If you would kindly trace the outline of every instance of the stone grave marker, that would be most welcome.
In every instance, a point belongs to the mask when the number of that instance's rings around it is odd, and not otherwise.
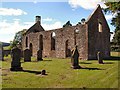
[[[42,56],[42,50],[41,49],[37,51],[37,61],[43,61]]]
[[[21,55],[21,51],[18,47],[14,47],[16,48],[12,49],[11,54],[12,59],[11,66],[10,70],[13,71],[19,71],[23,70],[21,66],[21,61],[20,63]]]
[[[71,61],[72,65],[72,68],[75,69],[79,69],[80,68],[78,58],[79,60],[79,53],[76,45],[75,47],[72,51]]]
[[[1,42],[0,44],[0,60],[4,61],[2,60],[4,60],[3,57],[4,57],[3,54],[3,48]]]
[[[31,62],[31,51],[29,49],[25,49],[24,52],[24,62]]]
[[[97,55],[98,63],[100,64],[104,64],[103,63],[102,53],[99,51],[98,50]]]

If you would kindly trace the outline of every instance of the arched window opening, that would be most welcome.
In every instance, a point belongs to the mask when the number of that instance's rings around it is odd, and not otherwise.
[[[71,57],[71,51],[68,46],[69,46],[69,40],[66,40],[65,45],[66,53],[66,57]]]
[[[55,36],[56,36],[55,32],[52,32],[51,37],[51,50],[55,50]]]
[[[75,30],[76,35],[77,34],[79,33],[79,29],[77,27]]]
[[[26,47],[28,47],[28,37],[26,37]]]
[[[99,22],[98,29],[99,32],[102,32],[102,24],[103,23]]]
[[[43,35],[40,35],[39,38],[39,47],[42,51],[43,49]]]
[[[31,57],[33,54],[33,47],[31,42],[29,48],[30,46]]]

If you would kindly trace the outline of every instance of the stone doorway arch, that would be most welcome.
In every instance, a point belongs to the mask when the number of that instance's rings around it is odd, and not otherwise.
[[[66,40],[65,45],[65,51],[66,57],[71,57],[71,51],[69,47],[69,40]]]

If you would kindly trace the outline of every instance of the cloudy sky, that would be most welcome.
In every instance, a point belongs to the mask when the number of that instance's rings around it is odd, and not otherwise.
[[[35,16],[39,15],[42,18],[41,23],[45,30],[49,30],[62,27],[69,19],[73,25],[75,25],[83,18],[87,19],[88,17],[93,11],[96,8],[97,4],[100,4],[102,8],[103,8],[107,7],[100,1],[102,0],[50,0],[49,1],[39,0],[39,3],[38,0],[17,0],[17,2],[14,0],[2,0],[2,2],[0,2],[0,41],[5,42],[10,42],[14,37],[16,32],[21,31],[19,30],[27,29],[35,23]],[[111,18],[114,16],[110,15],[105,15],[105,16],[110,27],[111,31],[114,31],[114,27],[110,25]]]

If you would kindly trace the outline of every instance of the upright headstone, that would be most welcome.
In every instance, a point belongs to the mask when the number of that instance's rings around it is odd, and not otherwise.
[[[24,62],[31,62],[31,51],[29,49],[25,49],[24,52]]]
[[[4,61],[2,60],[4,60],[3,57],[4,57],[3,54],[3,50],[2,43],[0,43],[0,60]]]
[[[78,58],[79,60],[79,53],[76,45],[75,47],[72,51],[71,61],[72,65],[72,68],[75,69],[79,69],[80,68]]]
[[[11,54],[12,59],[11,66],[10,70],[13,71],[19,71],[23,70],[21,66],[21,61],[20,63],[21,55],[21,51],[18,47],[14,47],[16,48],[12,49]]]
[[[37,51],[37,61],[42,61],[43,60],[42,57],[42,50],[41,49]]]
[[[98,63],[100,64],[104,64],[103,63],[102,53],[99,51],[98,50],[97,55]]]

